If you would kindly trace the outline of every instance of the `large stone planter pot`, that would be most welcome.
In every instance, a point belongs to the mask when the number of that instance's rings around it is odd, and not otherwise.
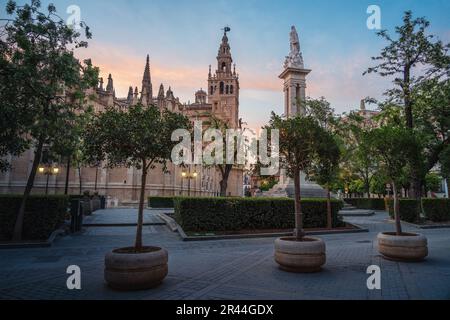
[[[408,233],[404,233],[400,236],[397,236],[395,232],[386,232],[378,234],[378,240],[379,252],[387,259],[399,261],[422,261],[428,254],[427,240],[426,237],[420,234]]]
[[[320,239],[311,237],[305,237],[302,241],[298,241],[293,237],[287,237],[285,238],[280,238],[275,241],[275,260],[281,269],[289,272],[308,273],[320,271],[322,266],[326,263],[326,247],[324,241]]]
[[[160,284],[168,273],[168,254],[166,250],[158,247],[145,247],[142,253],[133,253],[133,248],[125,248],[113,250],[106,255],[105,260],[105,264],[104,277],[106,282],[111,288],[119,290],[142,290],[152,288]]]

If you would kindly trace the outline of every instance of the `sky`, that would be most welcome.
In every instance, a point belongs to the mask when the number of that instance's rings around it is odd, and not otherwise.
[[[147,54],[150,54],[153,89],[155,93],[162,82],[167,90],[169,85],[182,102],[194,101],[195,90],[207,87],[208,68],[211,63],[215,71],[217,53],[225,25],[232,29],[228,35],[236,68],[240,76],[240,115],[250,127],[256,128],[267,122],[271,112],[284,113],[282,83],[278,76],[281,72],[285,56],[289,54],[289,32],[292,25],[297,26],[306,69],[313,69],[307,79],[307,95],[313,98],[325,97],[339,114],[359,107],[360,100],[366,97],[382,98],[382,94],[390,85],[389,80],[374,75],[362,76],[363,72],[372,64],[370,57],[378,54],[385,44],[376,34],[376,30],[368,30],[366,23],[369,16],[367,9],[369,5],[378,5],[381,10],[381,27],[392,32],[401,23],[404,10],[412,10],[415,16],[424,16],[431,21],[430,32],[445,42],[450,42],[450,0],[313,0],[162,0],[42,0],[43,4],[54,3],[61,17],[70,17],[66,10],[71,4],[80,7],[81,19],[89,25],[93,34],[88,49],[80,49],[76,53],[79,58],[92,58],[93,64],[99,67],[104,79],[111,72],[118,97],[126,96],[129,86],[140,87]],[[0,12],[4,15],[4,4]]]

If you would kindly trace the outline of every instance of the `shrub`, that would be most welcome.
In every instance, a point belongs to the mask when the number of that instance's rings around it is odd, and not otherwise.
[[[173,203],[174,198],[172,197],[152,196],[148,198],[148,206],[152,208],[173,208],[174,206],[174,201]]]
[[[439,222],[450,221],[450,199],[423,199],[423,207],[426,218],[434,222]]]
[[[420,215],[419,216],[420,210],[420,202],[419,200],[411,199],[401,199],[399,202],[399,207],[400,219],[404,221],[413,223],[417,221]],[[393,199],[389,199],[387,202],[389,207],[389,214],[392,219],[394,216]]]
[[[55,231],[63,223],[67,212],[69,201],[69,196],[43,196],[31,195],[28,200],[26,205],[23,230],[23,240],[46,240],[54,230]],[[0,195],[0,240],[10,240],[12,236],[17,214],[22,197],[21,195]]]
[[[350,199],[344,199],[344,201],[360,209],[383,210],[386,210],[385,204],[385,200],[382,198],[352,198]]]
[[[185,231],[192,232],[234,231],[249,230],[280,229],[294,229],[294,200],[282,198],[193,198],[178,197],[174,198],[175,212],[175,218]],[[326,200],[312,199],[304,199],[302,203],[303,216],[305,228],[324,228],[327,224],[327,209]],[[338,216],[338,212],[342,207],[342,202],[337,200],[333,200],[332,205],[333,227],[340,227],[345,225]]]

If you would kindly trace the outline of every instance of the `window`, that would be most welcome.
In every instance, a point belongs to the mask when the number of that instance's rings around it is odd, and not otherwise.
[[[225,72],[226,70],[226,64],[224,61],[222,64],[222,71]]]
[[[226,94],[229,94],[229,87],[230,86],[226,85],[226,92],[225,90]]]
[[[234,89],[233,85],[230,85],[230,94],[231,94],[235,93],[234,92],[233,93]]]
[[[220,94],[224,94],[224,82],[220,82]]]
[[[214,93],[214,88],[212,85],[210,88],[210,95],[213,95]]]

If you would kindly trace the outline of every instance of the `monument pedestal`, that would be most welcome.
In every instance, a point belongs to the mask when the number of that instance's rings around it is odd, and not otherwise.
[[[280,182],[267,192],[264,193],[264,196],[271,197],[284,197],[295,198],[295,191],[294,182],[292,178],[287,177],[285,170],[282,170],[280,176]],[[303,173],[301,173],[300,187],[301,191],[301,198],[326,198],[327,194],[325,190],[319,185],[306,179],[306,175]]]

